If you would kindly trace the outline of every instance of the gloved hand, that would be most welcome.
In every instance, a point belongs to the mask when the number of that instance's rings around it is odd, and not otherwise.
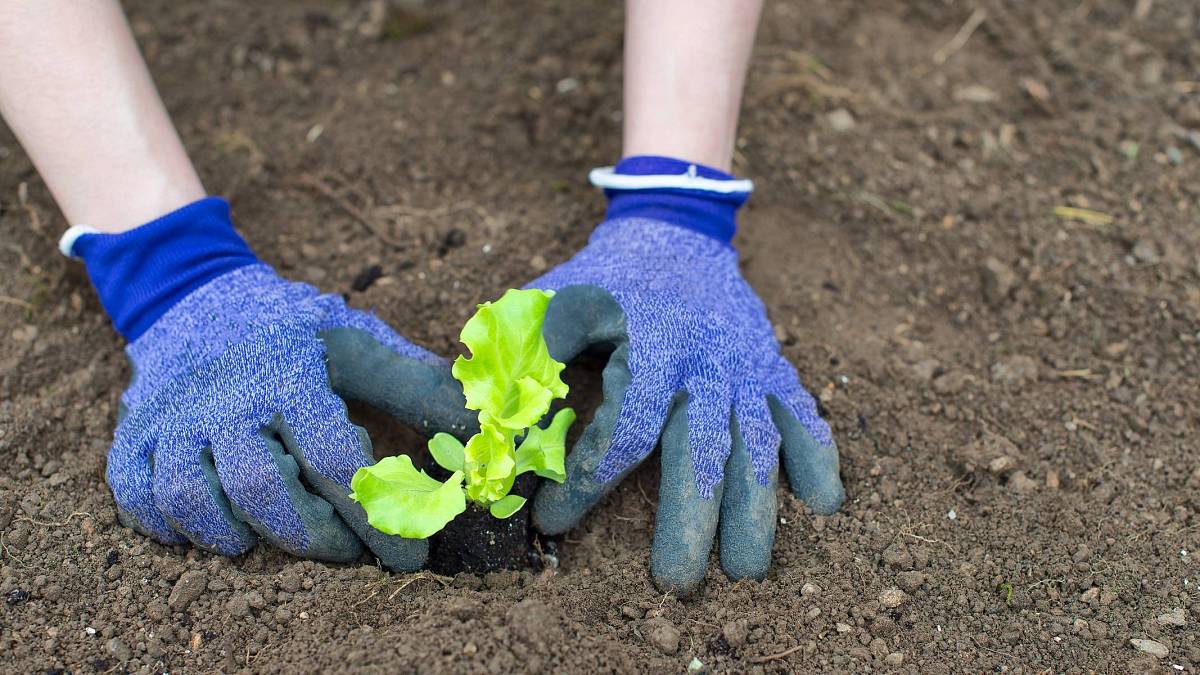
[[[731,578],[762,578],[768,570],[776,522],[776,484],[780,446],[792,491],[817,513],[833,513],[844,500],[836,447],[815,403],[781,353],[761,301],[739,273],[737,253],[731,246],[735,213],[752,186],[717,171],[666,158],[638,157],[624,160],[613,170],[594,170],[592,182],[608,189],[610,204],[606,222],[594,231],[587,246],[571,259],[528,286],[558,291],[548,308],[543,331],[553,357],[566,362],[593,344],[615,348],[603,373],[604,401],[567,459],[567,482],[543,485],[533,508],[534,523],[545,533],[563,533],[653,450],[661,435],[661,484],[651,560],[652,575],[662,589],[686,594],[700,585],[719,522],[721,565]]]
[[[447,363],[404,340],[371,314],[347,308],[340,296],[320,294],[311,286],[284,280],[255,258],[230,225],[228,204],[211,197],[120,235],[99,234],[76,226],[63,238],[63,252],[81,257],[116,328],[130,340],[127,350],[135,374],[121,401],[121,414],[106,471],[122,523],[164,543],[187,542],[230,557],[247,551],[261,538],[295,555],[333,561],[354,561],[366,545],[389,568],[408,571],[424,565],[428,542],[385,535],[369,526],[361,506],[348,498],[351,477],[358,468],[374,462],[367,433],[347,419],[343,398],[362,400],[420,429],[464,431],[472,421]]]

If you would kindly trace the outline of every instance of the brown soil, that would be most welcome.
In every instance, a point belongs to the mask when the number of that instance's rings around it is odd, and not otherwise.
[[[368,564],[335,566],[297,560],[263,547],[236,561],[156,544],[118,526],[102,473],[117,400],[130,372],[79,266],[58,257],[53,243],[64,226],[40,180],[7,131],[0,138],[0,506],[0,665],[5,672],[70,671],[682,672],[695,657],[712,671],[1137,671],[1200,667],[1198,400],[1200,144],[1200,101],[1200,6],[1189,0],[1032,2],[815,1],[769,3],[749,87],[736,169],[759,182],[738,236],[746,274],[765,299],[790,357],[826,407],[841,448],[849,501],[834,517],[813,518],[783,489],[774,565],[766,581],[730,583],[713,563],[703,593],[684,602],[659,594],[646,575],[658,473],[653,461],[625,481],[563,544],[558,574],[521,572],[439,579],[428,573],[391,576]],[[162,92],[211,191],[228,196],[253,247],[282,272],[374,308],[407,337],[447,355],[473,305],[520,284],[579,249],[604,207],[583,174],[619,154],[620,3],[431,3],[378,15],[370,2],[133,2],[129,10]],[[986,7],[986,20],[942,65],[932,58],[968,21],[974,6]],[[1113,216],[1112,223],[1058,217],[1055,206],[1084,207]],[[304,177],[361,212],[400,249],[386,243]],[[1169,650],[1163,660],[1136,650],[1130,639],[1153,639]]]

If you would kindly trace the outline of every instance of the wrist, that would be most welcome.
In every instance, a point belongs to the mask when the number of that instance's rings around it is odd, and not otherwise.
[[[599,168],[592,171],[589,178],[594,185],[604,188],[609,204],[606,219],[641,219],[661,221],[698,232],[726,244],[730,243],[736,230],[736,214],[753,189],[752,181],[739,179],[718,169],[673,158],[654,156],[627,157],[614,167]]]
[[[236,269],[259,262],[256,257],[233,227],[227,201],[217,197],[206,197],[140,226],[117,234],[104,234],[86,226],[73,226],[60,240],[60,249],[66,255],[82,259],[101,302],[118,332],[130,341],[135,340],[182,299],[214,279]]]

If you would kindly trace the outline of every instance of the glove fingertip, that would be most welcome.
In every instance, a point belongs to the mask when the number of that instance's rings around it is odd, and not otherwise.
[[[816,481],[817,484],[804,489],[803,493],[796,493],[815,514],[822,515],[831,515],[839,511],[845,501],[845,490],[840,478],[836,474],[823,480]]]
[[[625,338],[625,318],[623,310],[609,291],[594,285],[571,285],[558,290],[548,306],[543,325],[543,335],[550,353],[556,360],[568,362],[590,345],[597,343],[614,343]]]
[[[785,434],[783,459],[792,492],[814,512],[820,515],[830,515],[838,511],[845,501],[845,489],[839,474],[838,451],[835,444],[820,446],[809,437],[791,444],[805,446],[803,450],[789,450],[788,442]]]
[[[778,471],[774,470],[767,475],[764,483],[759,484],[751,459],[751,454],[744,440],[743,423],[736,415],[733,422],[734,440],[732,451],[725,469],[725,484],[720,513],[720,559],[722,568],[730,579],[750,578],[760,580],[765,577],[769,569],[776,528],[777,508],[776,490]]]
[[[733,580],[747,579],[761,580],[765,578],[770,568],[771,556],[769,547],[752,546],[721,546],[720,559],[722,568],[728,577]]]
[[[660,490],[651,555],[651,575],[660,590],[682,596],[694,593],[703,582],[717,530],[724,489],[723,483],[718,482],[707,499],[699,491],[698,478],[689,441],[687,396],[679,396],[677,400],[662,438]]]
[[[817,514],[829,515],[837,511],[845,501],[845,491],[840,475],[839,451],[832,440],[826,443],[819,442],[793,414],[772,397],[770,403],[773,416],[782,438],[782,458],[792,492]]]
[[[652,580],[657,588],[664,593],[668,593],[680,597],[688,596],[696,592],[702,585],[705,575],[705,565],[696,566],[691,556],[662,550],[662,547],[657,547],[652,551],[651,570]]]

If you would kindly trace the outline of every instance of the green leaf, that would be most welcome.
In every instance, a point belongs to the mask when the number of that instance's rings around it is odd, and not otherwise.
[[[488,504],[505,496],[515,480],[515,445],[512,432],[485,423],[481,427],[481,431],[469,439],[464,449],[465,459],[464,467],[467,474],[467,496],[473,500],[482,504]]]
[[[460,441],[451,435],[440,431],[429,440],[428,447],[431,455],[438,465],[451,472],[464,470],[464,446]]]
[[[526,502],[526,498],[516,495],[508,495],[491,504],[489,508],[491,515],[499,519],[504,519],[508,518],[517,512]]]
[[[530,428],[526,436],[516,451],[516,475],[529,471],[534,471],[537,475],[560,483],[565,480],[565,446],[567,431],[577,416],[571,408],[565,408],[556,413],[549,425],[545,429],[535,426]]]
[[[441,483],[414,467],[410,457],[403,455],[384,459],[372,466],[360,468],[352,478],[350,498],[360,503],[366,511],[370,525],[385,533],[413,539],[426,539],[440,530],[467,507],[462,486],[464,474],[457,470],[445,483]]]
[[[508,290],[499,301],[479,305],[477,312],[464,326],[459,338],[471,352],[471,357],[459,356],[453,364],[453,376],[463,384],[468,409],[480,411],[480,423],[493,425],[517,433],[535,424],[548,410],[552,399],[565,397],[569,388],[559,377],[564,365],[551,357],[542,334],[543,319],[553,293],[547,290]]]

